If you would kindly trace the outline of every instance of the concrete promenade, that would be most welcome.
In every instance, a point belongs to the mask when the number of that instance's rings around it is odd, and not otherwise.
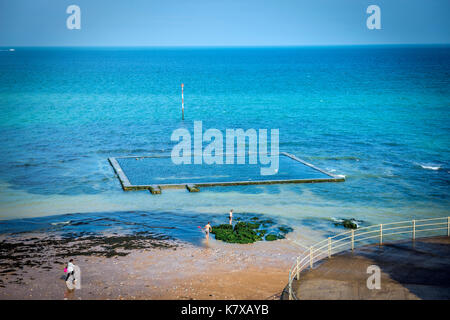
[[[450,237],[419,238],[414,241],[408,240],[385,244],[381,246],[377,245],[371,245],[358,248],[353,251],[346,251],[335,255],[330,259],[325,259],[315,265],[313,270],[304,270],[300,275],[300,281],[294,280],[293,287],[299,299],[347,299],[389,299],[393,300],[426,299],[450,299]],[[381,289],[367,289],[367,278],[372,275],[366,272],[369,265],[377,265],[381,270]],[[282,298],[287,299],[287,288],[284,293]]]

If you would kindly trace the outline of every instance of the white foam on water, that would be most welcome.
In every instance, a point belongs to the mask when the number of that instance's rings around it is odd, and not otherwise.
[[[71,220],[67,221],[61,222],[55,222],[50,224],[52,225],[56,225],[54,226],[59,225],[67,225],[71,223]]]
[[[441,166],[439,165],[435,166],[427,165],[418,164],[424,169],[431,170],[436,170],[434,171],[441,169]]]

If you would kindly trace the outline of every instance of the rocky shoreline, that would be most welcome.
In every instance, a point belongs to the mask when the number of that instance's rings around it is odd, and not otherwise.
[[[263,241],[251,244],[229,244],[211,239],[200,246],[174,240],[164,236],[147,234],[94,236],[88,235],[78,238],[62,238],[32,234],[0,237],[0,299],[263,299],[279,297],[284,287],[291,263],[298,253],[298,247],[294,247],[287,239],[270,242]],[[63,270],[64,264],[71,257],[82,270],[82,289],[70,292],[66,289]]]

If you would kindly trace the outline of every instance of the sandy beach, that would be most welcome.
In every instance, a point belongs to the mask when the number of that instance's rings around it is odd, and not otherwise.
[[[25,239],[21,236],[14,239],[2,239],[1,248],[2,262],[0,266],[0,299],[170,299],[278,299],[286,284],[290,266],[300,250],[287,239],[271,242],[259,242],[251,244],[228,244],[212,239],[199,246],[168,239],[135,238],[131,239],[108,236],[100,238],[77,239],[70,242],[60,239],[49,239],[33,235]],[[64,281],[64,262],[72,257],[81,270],[81,289],[71,292],[67,290]]]

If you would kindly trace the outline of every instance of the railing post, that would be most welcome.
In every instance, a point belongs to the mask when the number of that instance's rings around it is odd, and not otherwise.
[[[416,226],[416,221],[415,220],[411,221],[413,222],[413,226],[412,239],[415,240],[415,236]]]
[[[328,241],[328,258],[331,258],[331,239],[329,236]]]
[[[354,248],[354,229],[352,229],[351,232],[351,249],[353,252]]]
[[[299,268],[299,263],[300,257],[297,257],[297,261],[296,272],[296,277],[298,281],[299,279],[299,273],[300,275]]]
[[[380,224],[380,243],[378,244],[382,245],[383,239],[383,231],[382,224]]]
[[[313,266],[313,250],[311,245],[310,250],[310,267],[312,270]]]
[[[447,225],[448,223],[447,230],[447,236],[449,236],[450,238],[450,217],[447,217]]]

